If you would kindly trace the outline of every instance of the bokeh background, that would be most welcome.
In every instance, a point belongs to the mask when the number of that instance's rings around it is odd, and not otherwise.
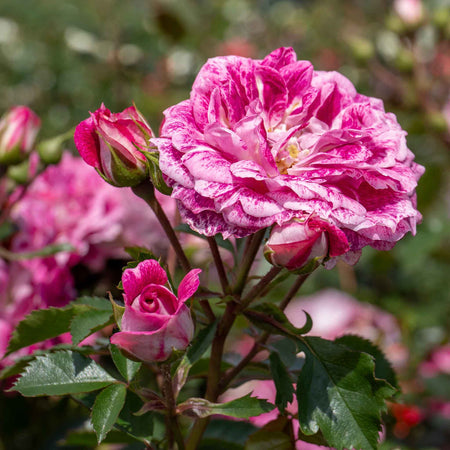
[[[158,0],[0,0],[0,113],[17,104],[27,104],[42,118],[42,138],[66,132],[103,103],[117,113],[134,102],[147,118],[154,130],[158,129],[165,108],[186,98],[198,70],[208,57],[230,54],[259,58],[280,46],[292,46],[300,59],[310,59],[317,70],[338,70],[349,78],[360,93],[384,99],[386,110],[394,112],[403,128],[408,131],[408,144],[426,170],[417,190],[419,211],[424,215],[416,237],[408,236],[389,253],[365,249],[360,263],[353,268],[341,266],[332,271],[319,270],[305,286],[307,294],[324,287],[334,287],[349,293],[361,301],[377,305],[398,317],[404,342],[410,354],[408,367],[402,375],[405,401],[426,409],[426,396],[436,395],[450,403],[449,372],[438,382],[417,386],[417,369],[435,348],[448,343],[450,318],[450,0],[320,0]],[[53,448],[72,420],[79,420],[79,411],[65,407],[64,402],[32,402],[22,399],[3,399],[0,411],[0,449],[27,448]],[[429,416],[425,414],[394,442],[398,448],[449,449],[450,410],[446,416]],[[30,418],[45,411],[49,428],[43,429],[42,420]],[[73,416],[57,414],[59,409],[70,412]]]

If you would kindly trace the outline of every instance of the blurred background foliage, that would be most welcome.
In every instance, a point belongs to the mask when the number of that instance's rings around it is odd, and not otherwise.
[[[377,304],[398,317],[411,354],[411,378],[417,365],[433,347],[449,341],[450,312],[450,0],[409,1],[363,0],[186,0],[182,1],[170,0],[0,0],[0,112],[15,104],[26,104],[36,111],[43,121],[41,137],[48,137],[69,130],[103,103],[117,113],[134,102],[148,119],[154,130],[158,129],[165,108],[187,97],[196,73],[208,57],[230,54],[259,58],[280,46],[293,46],[300,59],[310,59],[317,70],[338,70],[349,78],[360,93],[384,99],[386,110],[395,112],[400,123],[408,132],[408,144],[426,170],[417,190],[419,209],[425,216],[416,237],[407,236],[392,252],[378,252],[366,249],[359,264],[353,268],[340,266],[334,271],[318,270],[304,288],[306,293],[328,286],[340,287],[363,301]],[[430,433],[419,429],[410,441],[411,448],[428,448]],[[1,411],[1,432],[12,426]],[[411,6],[401,9],[401,3]]]

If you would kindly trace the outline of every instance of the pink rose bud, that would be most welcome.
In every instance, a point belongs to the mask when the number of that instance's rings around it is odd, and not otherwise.
[[[311,263],[311,271],[328,256],[332,257],[340,255],[348,251],[349,247],[347,239],[344,233],[332,224],[315,217],[312,217],[305,220],[294,219],[282,225],[276,225],[273,229],[269,239],[265,246],[264,253],[267,260],[275,266],[285,267],[289,270],[296,270],[301,269]]]
[[[33,148],[37,134],[39,130],[41,121],[37,115],[32,110],[25,106],[14,106],[0,119],[0,164],[12,165],[23,161]]]
[[[149,139],[153,136],[153,132],[143,117],[134,106],[127,108],[120,113],[112,113],[102,104],[98,110],[90,114],[89,118],[81,122],[76,128],[74,136],[75,144],[80,154],[86,163],[94,167],[104,180],[113,185],[121,187],[137,185],[148,177],[148,165],[146,157],[142,152],[148,151],[149,145]]]
[[[184,304],[196,291],[199,285],[198,275],[202,270],[194,269],[189,272],[180,283],[178,290],[178,299],[167,286],[168,279],[165,272],[156,260],[145,260],[135,268],[125,270],[122,277],[122,282],[124,290],[125,309],[121,324],[121,331],[111,336],[111,343],[117,345],[126,353],[136,359],[147,362],[163,361],[169,358],[173,350],[184,350],[189,344],[194,334],[194,327],[189,308]]]

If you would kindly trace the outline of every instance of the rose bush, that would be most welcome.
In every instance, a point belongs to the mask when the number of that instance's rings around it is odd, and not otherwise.
[[[172,196],[177,199],[182,217],[195,230],[207,236],[222,233],[226,239],[230,236],[243,237],[275,224],[281,225],[295,218],[304,220],[312,214],[343,231],[343,246],[348,244],[347,261],[355,262],[363,246],[370,245],[378,249],[389,249],[409,231],[414,233],[421,216],[416,207],[415,186],[424,169],[413,161],[414,157],[406,145],[405,134],[393,114],[385,112],[381,100],[358,94],[350,80],[335,72],[314,71],[310,61],[297,61],[293,49],[279,48],[262,60],[231,56],[210,59],[200,71],[194,83],[190,98],[166,110],[160,138],[150,140],[159,148],[161,169],[173,190]]]
[[[130,107],[119,113],[113,113],[102,104],[89,118],[81,122],[76,128],[74,138],[76,147],[86,163],[94,167],[107,182],[116,186],[133,186],[144,180],[148,174],[146,158],[140,150],[144,151],[148,149],[149,143],[149,138],[153,136],[153,132],[143,117],[134,106]]]
[[[194,269],[189,272],[180,283],[178,290],[178,298],[166,286],[168,282],[167,275],[156,260],[144,260],[136,268],[125,270],[122,279],[124,291],[125,309],[121,324],[121,331],[111,336],[111,342],[133,357],[139,360],[149,362],[166,360],[171,354],[173,350],[184,350],[189,344],[194,334],[194,325],[188,307],[184,304],[195,292],[199,285],[199,277],[200,269]]]

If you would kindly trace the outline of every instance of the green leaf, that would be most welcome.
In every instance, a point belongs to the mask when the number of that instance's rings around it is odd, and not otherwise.
[[[173,384],[175,395],[176,397],[187,380],[187,377],[191,368],[203,355],[210,346],[216,331],[218,322],[217,320],[200,331],[193,341],[179,364],[177,369],[173,378]]]
[[[125,404],[120,413],[116,423],[117,428],[124,431],[131,436],[143,442],[148,443],[150,442],[155,433],[154,424],[155,421],[152,413],[148,413],[141,415],[135,415],[143,406],[142,400],[135,394],[128,390],[127,394]]]
[[[212,450],[210,449],[219,450],[244,450],[243,446],[236,443],[226,441],[219,439],[210,438],[206,438],[201,441],[197,447],[197,450]]]
[[[97,448],[97,437],[95,433],[91,431],[81,430],[76,430],[74,431],[69,431],[66,437],[57,443],[60,447],[80,447]],[[108,435],[103,442],[105,445],[106,443],[113,444],[130,444],[140,442],[122,431],[112,430]]]
[[[70,305],[85,305],[93,308],[99,310],[107,311],[112,312],[110,303],[107,298],[94,296],[82,296],[77,298],[77,299],[70,303]]]
[[[336,449],[353,448],[364,450],[375,450],[381,427],[380,415],[386,408],[384,399],[392,396],[395,391],[387,382],[374,378],[374,360],[369,354],[351,351],[343,345],[316,337],[303,337],[299,342],[300,349],[304,351],[306,356],[305,364],[298,378],[297,385],[297,394],[300,426],[303,433],[307,435],[316,434],[320,429],[328,444]]]
[[[286,368],[282,362],[280,357],[278,353],[272,352],[269,357],[271,373],[272,373],[272,377],[275,383],[277,393],[276,394],[275,405],[282,411],[284,411],[288,403],[292,402],[295,390],[292,381],[288,372]]]
[[[104,390],[100,392],[96,399],[92,409],[91,418],[92,424],[97,436],[98,443],[102,442],[115,423],[124,405],[126,397],[127,390],[125,386],[121,384],[115,384],[105,388]]]
[[[142,363],[131,360],[127,358],[122,354],[117,346],[110,344],[110,350],[113,361],[120,373],[126,381],[130,382],[134,377],[142,366]]]
[[[22,372],[25,367],[33,360],[38,356],[46,355],[53,352],[58,351],[65,350],[69,350],[80,353],[86,355],[92,354],[98,351],[92,347],[86,346],[79,347],[66,344],[58,344],[46,350],[40,350],[34,351],[32,355],[26,355],[22,357],[15,359],[14,363],[4,368],[0,373],[0,380],[16,375]]]
[[[204,437],[206,439],[214,439],[222,442],[233,443],[240,445],[243,447],[249,435],[257,431],[257,428],[253,425],[245,421],[238,421],[216,418],[210,422],[205,432]]]
[[[17,261],[31,259],[38,257],[45,257],[53,255],[60,252],[67,252],[74,251],[74,248],[71,244],[57,244],[49,245],[37,250],[26,252],[12,252],[7,250],[3,248],[0,248],[0,256],[7,260],[13,261]]]
[[[165,182],[163,178],[162,173],[159,167],[159,152],[149,152],[145,151],[143,152],[146,157],[148,162],[149,170],[150,177],[155,188],[163,194],[168,195],[172,194],[172,188],[168,186]]]
[[[25,396],[60,395],[72,394],[93,391],[117,382],[117,380],[110,376],[104,369],[91,359],[80,354],[69,351],[59,351],[43,356],[39,356],[31,362],[14,386],[12,390],[18,391]]]
[[[296,342],[289,338],[282,338],[284,339],[279,339],[269,344],[269,348],[278,353],[284,365],[289,368],[295,364],[297,360],[297,346]]]
[[[182,413],[193,416],[203,418],[212,415],[219,414],[237,418],[247,418],[261,415],[261,414],[272,411],[275,406],[264,400],[253,397],[249,394],[245,396],[226,403],[213,403],[201,398],[191,398],[178,406],[178,410]]]
[[[134,247],[125,247],[125,250],[130,256],[134,261],[138,263],[144,261],[144,260],[153,259],[157,260],[158,259],[151,250],[144,247],[136,246],[132,246]]]
[[[71,321],[76,310],[86,310],[87,306],[81,305],[75,306],[69,305],[64,308],[52,308],[37,310],[33,311],[20,322],[15,329],[10,340],[6,355],[25,347],[55,337],[69,331]]]
[[[109,305],[109,310],[100,310],[92,308],[80,313],[76,314],[71,321],[70,329],[73,344],[76,345],[92,334],[102,329],[106,326],[114,323],[112,308],[110,302],[105,302]]]
[[[122,317],[125,311],[125,307],[120,305],[110,296],[110,302],[112,306],[114,319],[116,323],[120,330]]]
[[[396,375],[390,363],[382,351],[374,344],[370,341],[359,336],[353,335],[345,335],[335,340],[335,342],[345,346],[352,350],[360,352],[364,352],[374,357],[375,361],[375,377],[377,378],[386,380],[390,385],[397,389],[399,389]]]
[[[247,441],[245,446],[245,450],[292,450],[292,445],[290,437],[281,431],[277,431],[259,430],[259,431],[251,435]]]
[[[78,343],[86,337],[106,325],[104,319],[108,311],[111,316],[112,310],[110,303],[105,298],[84,296],[79,298],[62,308],[58,308],[52,307],[45,309],[34,310],[23,319],[16,327],[11,337],[7,351],[7,355],[24,347],[56,337],[66,332],[71,331],[75,333],[74,343]],[[73,324],[74,317],[78,315],[83,317],[79,320],[75,320],[75,324]],[[105,311],[103,315],[94,311]],[[90,318],[92,312],[96,319]]]
[[[297,328],[293,325],[290,322],[282,310],[276,305],[272,303],[263,303],[251,309],[244,311],[244,315],[254,324],[265,331],[289,337],[296,337],[300,335],[308,333],[312,327],[312,320],[309,314],[305,310],[304,312],[306,316],[306,324],[301,328]]]

